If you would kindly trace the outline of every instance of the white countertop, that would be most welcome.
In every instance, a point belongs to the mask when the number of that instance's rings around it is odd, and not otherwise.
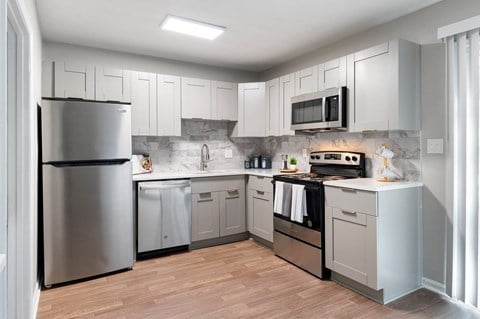
[[[272,177],[275,175],[285,174],[287,173],[282,173],[277,169],[232,169],[228,170],[216,170],[208,171],[200,172],[202,171],[182,172],[154,172],[150,173],[133,175],[133,181],[163,180],[172,179],[192,178],[213,177],[227,176],[242,175],[250,175],[257,176]]]
[[[4,254],[0,254],[0,274],[3,271],[6,265],[6,255]]]
[[[342,180],[328,181],[324,182],[324,185],[331,186],[369,191],[384,191],[400,189],[418,187],[422,187],[424,183],[420,182],[408,182],[404,181],[394,182],[380,182],[373,178],[359,178],[357,179],[348,179]]]

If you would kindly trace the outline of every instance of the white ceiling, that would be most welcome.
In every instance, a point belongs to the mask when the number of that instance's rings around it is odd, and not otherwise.
[[[134,53],[253,71],[262,71],[320,47],[325,46],[346,37],[423,8],[441,0],[259,0],[80,0],[37,0],[38,13],[43,37],[47,40]],[[158,27],[167,14],[188,18],[226,27],[226,32],[213,41],[206,40],[162,30]]]

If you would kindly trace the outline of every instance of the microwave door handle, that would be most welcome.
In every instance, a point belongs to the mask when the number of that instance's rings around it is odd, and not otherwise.
[[[322,100],[322,122],[326,122],[326,97],[323,97]]]

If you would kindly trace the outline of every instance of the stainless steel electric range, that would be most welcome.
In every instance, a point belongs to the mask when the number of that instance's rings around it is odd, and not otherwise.
[[[325,237],[324,233],[325,227],[324,221],[325,217],[324,210],[324,181],[361,177],[365,177],[365,154],[352,152],[338,151],[320,151],[311,153],[309,162],[311,166],[310,173],[305,173],[282,175],[277,175],[273,177],[275,193],[274,230],[274,239],[273,248],[276,255],[321,278],[330,278],[330,271],[325,266],[325,252],[324,247]],[[293,212],[291,208],[292,194],[299,191],[299,187],[292,185],[303,185],[303,200],[305,207],[301,218],[293,216]],[[283,190],[277,194],[280,186]],[[299,199],[294,196],[294,202]]]

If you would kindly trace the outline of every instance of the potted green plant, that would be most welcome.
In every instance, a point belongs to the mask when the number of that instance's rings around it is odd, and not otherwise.
[[[289,160],[289,168],[292,170],[296,170],[297,160],[295,157],[291,157]]]

